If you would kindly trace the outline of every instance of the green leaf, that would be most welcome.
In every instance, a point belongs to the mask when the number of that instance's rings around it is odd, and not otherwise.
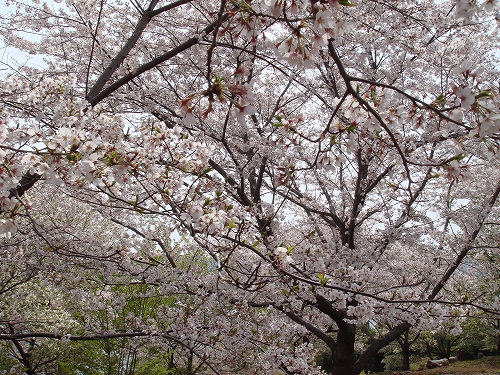
[[[213,169],[212,167],[208,167],[206,168],[202,171],[202,174],[206,174],[214,170]]]
[[[491,98],[493,96],[491,92],[491,90],[486,90],[482,92],[481,92],[474,97],[477,99],[478,99],[482,98],[487,97]]]
[[[438,105],[442,106],[442,105],[446,104],[446,98],[444,94],[442,92],[441,94],[437,96],[435,100],[430,104],[432,104],[436,106]]]
[[[352,3],[348,0],[339,0],[339,4],[346,6],[355,6],[357,5]]]
[[[325,271],[321,271],[323,272],[321,273],[316,274],[316,275],[318,278],[321,286],[325,286],[328,282],[331,279],[325,276]]]
[[[354,132],[357,126],[356,124],[351,124],[347,126],[346,125],[345,130],[347,130],[349,132]]]
[[[66,159],[72,162],[76,162],[80,160],[82,158],[82,154],[78,152],[76,152],[66,155]]]
[[[118,157],[119,156],[117,151],[112,151],[110,154],[106,155],[103,159],[104,163],[108,166],[116,165],[117,164],[117,160],[116,160]]]

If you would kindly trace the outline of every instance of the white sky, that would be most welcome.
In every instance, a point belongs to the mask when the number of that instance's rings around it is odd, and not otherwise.
[[[11,67],[24,66],[24,65],[41,67],[45,65],[43,55],[31,55],[16,48],[6,46],[2,37],[0,35],[0,76],[7,74]],[[3,19],[10,13],[14,11],[16,7],[12,5],[8,7],[2,2],[0,5],[0,27],[2,27],[1,23],[2,23],[1,19]],[[28,39],[36,40],[35,35],[30,35]]]

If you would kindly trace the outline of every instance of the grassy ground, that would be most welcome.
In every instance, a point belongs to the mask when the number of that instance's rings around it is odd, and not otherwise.
[[[458,362],[453,363],[448,366],[429,370],[425,368],[419,371],[415,370],[420,367],[425,367],[426,362],[422,362],[422,364],[417,364],[414,371],[385,373],[395,375],[399,374],[412,375],[474,375],[478,374],[487,375],[500,375],[500,356],[493,356],[489,357],[485,357],[479,360]],[[413,370],[415,365],[411,365]]]

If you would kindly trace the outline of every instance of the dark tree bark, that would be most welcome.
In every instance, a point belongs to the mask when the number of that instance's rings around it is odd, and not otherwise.
[[[28,171],[21,179],[18,186],[15,188],[10,190],[9,198],[18,197],[19,197],[23,196],[25,192],[31,188],[35,183],[41,179],[41,176],[37,174],[33,174],[29,172]]]
[[[402,354],[402,370],[405,371],[410,370],[410,345],[406,344],[402,345],[401,344]]]
[[[397,339],[403,333],[410,328],[410,324],[406,322],[403,322],[390,330],[384,335],[374,341],[361,355],[356,362],[353,368],[353,374],[356,375],[360,373],[376,355],[378,351]]]
[[[411,369],[410,368],[410,353],[411,345],[417,340],[421,333],[417,333],[415,337],[412,339],[410,339],[410,332],[408,328],[397,340],[402,350],[402,355],[403,365],[402,370],[406,371]]]
[[[336,348],[333,354],[333,361],[334,365],[333,367],[336,375],[354,375],[354,348],[356,332],[356,325],[343,322],[341,324],[337,324],[338,328]]]

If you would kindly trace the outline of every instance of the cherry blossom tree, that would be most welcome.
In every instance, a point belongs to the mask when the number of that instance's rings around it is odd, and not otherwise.
[[[210,295],[200,289],[199,285],[209,286],[214,278],[210,275],[211,263],[200,251],[184,247],[180,250],[157,238],[153,242],[125,231],[124,226],[104,218],[90,207],[51,187],[38,185],[29,192],[34,203],[29,215],[18,221],[19,231],[13,237],[2,242],[3,275],[8,276],[18,267],[25,266],[17,273],[30,275],[29,279],[5,289],[0,297],[1,318],[0,325],[2,339],[8,342],[14,357],[20,364],[15,369],[31,374],[62,372],[61,368],[84,366],[86,372],[114,374],[119,370],[128,374],[153,373],[150,367],[154,364],[174,373],[198,374],[216,366],[229,372],[243,364],[235,357],[246,350],[225,351],[218,339],[219,334],[235,335],[233,318],[219,315],[216,308],[216,295]],[[167,251],[176,250],[170,257]],[[251,322],[252,318],[248,316],[245,321]]]
[[[376,353],[409,329],[429,329],[458,320],[478,309],[485,314],[499,314],[499,297],[486,298],[473,286],[478,275],[469,270],[481,260],[479,247],[498,254],[498,241],[491,233],[498,223],[498,155],[499,111],[497,1],[317,1],[110,1],[68,1],[63,5],[11,0],[13,10],[4,17],[1,31],[6,44],[46,58],[43,69],[11,65],[1,83],[1,233],[15,259],[19,239],[32,235],[50,255],[42,270],[55,264],[66,280],[89,269],[98,270],[101,285],[141,283],[155,287],[165,296],[182,292],[193,301],[178,300],[182,309],[161,308],[149,327],[125,322],[126,335],[177,342],[215,374],[251,368],[268,373],[278,368],[289,374],[319,374],[312,359],[319,341],[332,352],[334,374],[359,374]],[[76,218],[68,221],[36,207],[44,200],[29,198],[39,185],[55,186],[62,192],[56,205]],[[185,251],[166,246],[171,232],[190,237],[194,247],[211,260],[180,267]],[[356,339],[360,326],[392,327],[364,346]],[[101,339],[114,335],[89,322],[88,335],[73,336],[70,326],[65,332],[70,339]],[[62,338],[64,334],[33,331],[0,335],[5,341],[40,336]],[[78,218],[82,211],[95,213],[86,221],[83,230]]]

